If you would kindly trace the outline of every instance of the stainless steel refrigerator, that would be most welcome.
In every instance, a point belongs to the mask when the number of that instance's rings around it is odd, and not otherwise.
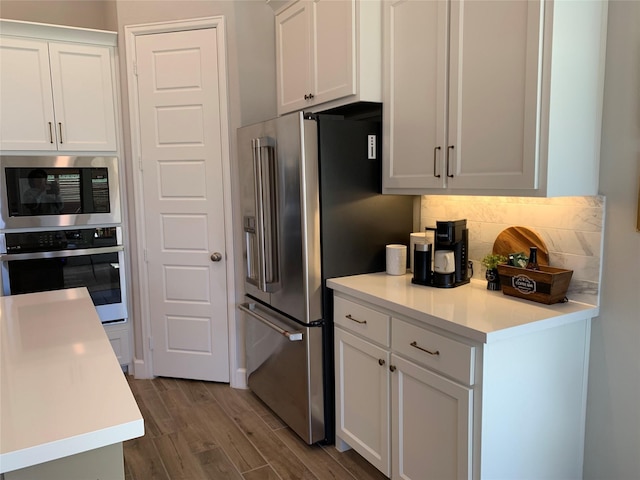
[[[334,443],[334,398],[332,292],[324,286],[327,278],[385,270],[385,245],[389,243],[408,243],[413,224],[413,197],[381,195],[380,136],[381,124],[378,109],[363,116],[367,119],[354,120],[338,115],[306,115],[300,112],[238,129],[238,154],[241,179],[246,300],[239,308],[245,312],[246,338],[246,362],[249,388],[271,408],[286,424],[309,444],[319,442]]]

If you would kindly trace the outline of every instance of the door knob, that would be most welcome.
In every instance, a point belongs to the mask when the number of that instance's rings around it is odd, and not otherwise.
[[[213,252],[210,257],[212,262],[218,262],[222,260],[222,254],[218,252]]]

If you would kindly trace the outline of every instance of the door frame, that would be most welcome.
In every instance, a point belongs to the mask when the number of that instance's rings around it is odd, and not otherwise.
[[[143,35],[165,33],[211,28],[215,28],[217,41],[218,77],[220,100],[221,145],[223,174],[222,183],[223,189],[227,295],[227,319],[229,351],[229,378],[232,387],[243,388],[247,385],[242,379],[243,375],[234,373],[240,371],[237,359],[235,300],[235,285],[232,206],[229,99],[227,68],[225,16],[213,16],[202,18],[131,25],[124,27],[130,127],[131,159],[131,169],[134,189],[133,193],[135,210],[137,261],[136,275],[140,294],[139,298],[141,342],[143,358],[137,358],[134,353],[134,374],[136,378],[153,378],[153,370],[150,340],[151,336],[151,322],[149,310],[149,286],[146,268],[145,252],[147,248],[144,215],[143,183],[141,165],[141,144],[139,124],[138,91],[135,67],[136,55],[136,36]]]

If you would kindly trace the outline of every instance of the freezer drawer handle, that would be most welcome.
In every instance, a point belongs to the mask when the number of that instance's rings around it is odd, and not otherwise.
[[[350,314],[348,314],[344,317],[355,322],[359,324],[365,324],[367,323],[366,320],[359,320],[351,316],[353,315]]]
[[[429,354],[429,355],[436,356],[440,355],[440,353],[438,350],[434,351],[431,351],[422,347],[418,346],[416,341],[414,341],[410,343],[410,347],[411,346]]]
[[[253,305],[249,304],[241,304],[238,308],[244,312],[251,316],[282,335],[286,337],[291,341],[299,341],[303,340],[303,334],[300,332],[290,332],[274,324],[254,311]]]

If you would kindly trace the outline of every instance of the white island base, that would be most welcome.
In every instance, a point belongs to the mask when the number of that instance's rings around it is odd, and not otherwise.
[[[55,291],[0,297],[0,426],[0,472],[6,480],[96,480],[124,480],[123,441],[142,436],[144,432],[143,419],[86,288],[76,288]]]
[[[4,474],[4,480],[33,480],[37,479],[56,480],[92,479],[99,480],[124,480],[124,467],[122,442],[115,444],[36,465]]]

